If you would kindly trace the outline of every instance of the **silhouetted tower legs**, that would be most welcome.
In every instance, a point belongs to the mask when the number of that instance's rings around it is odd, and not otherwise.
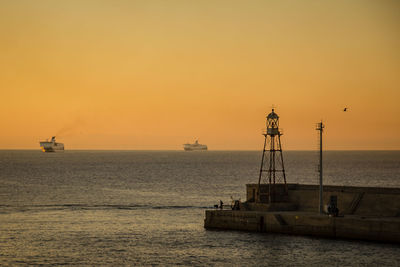
[[[272,108],[272,112],[267,116],[266,129],[263,133],[265,137],[262,157],[258,185],[258,191],[257,202],[269,203],[286,201],[287,191],[286,177],[285,173],[281,141],[282,132],[279,128],[279,117]],[[268,185],[267,187],[262,185]]]

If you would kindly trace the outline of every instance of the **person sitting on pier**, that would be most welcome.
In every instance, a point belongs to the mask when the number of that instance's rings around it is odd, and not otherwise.
[[[220,202],[220,209],[223,209],[223,203],[221,199]]]

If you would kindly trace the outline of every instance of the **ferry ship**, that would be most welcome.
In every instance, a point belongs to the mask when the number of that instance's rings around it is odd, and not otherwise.
[[[43,152],[49,152],[64,151],[64,144],[56,142],[55,136],[53,136],[49,142],[48,138],[46,141],[40,141],[40,146]]]
[[[200,144],[199,145],[198,140],[196,140],[194,144],[189,144],[189,143],[182,145],[184,146],[184,150],[187,151],[203,151],[208,149],[207,146],[208,145]]]

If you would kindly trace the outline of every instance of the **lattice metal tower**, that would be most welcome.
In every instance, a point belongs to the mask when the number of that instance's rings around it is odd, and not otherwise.
[[[257,202],[269,203],[276,202],[286,202],[287,188],[283,157],[282,153],[281,138],[282,132],[279,128],[279,117],[272,108],[272,112],[266,117],[266,129],[262,132],[265,137],[262,157],[258,185],[258,193]]]

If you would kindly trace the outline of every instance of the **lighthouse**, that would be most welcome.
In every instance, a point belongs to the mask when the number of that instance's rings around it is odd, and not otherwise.
[[[256,201],[262,203],[286,202],[287,196],[287,192],[288,192],[282,151],[281,138],[283,134],[282,130],[279,127],[279,115],[272,109],[271,113],[268,114],[266,118],[266,128],[263,132],[264,139],[264,143],[258,182],[258,192]]]

